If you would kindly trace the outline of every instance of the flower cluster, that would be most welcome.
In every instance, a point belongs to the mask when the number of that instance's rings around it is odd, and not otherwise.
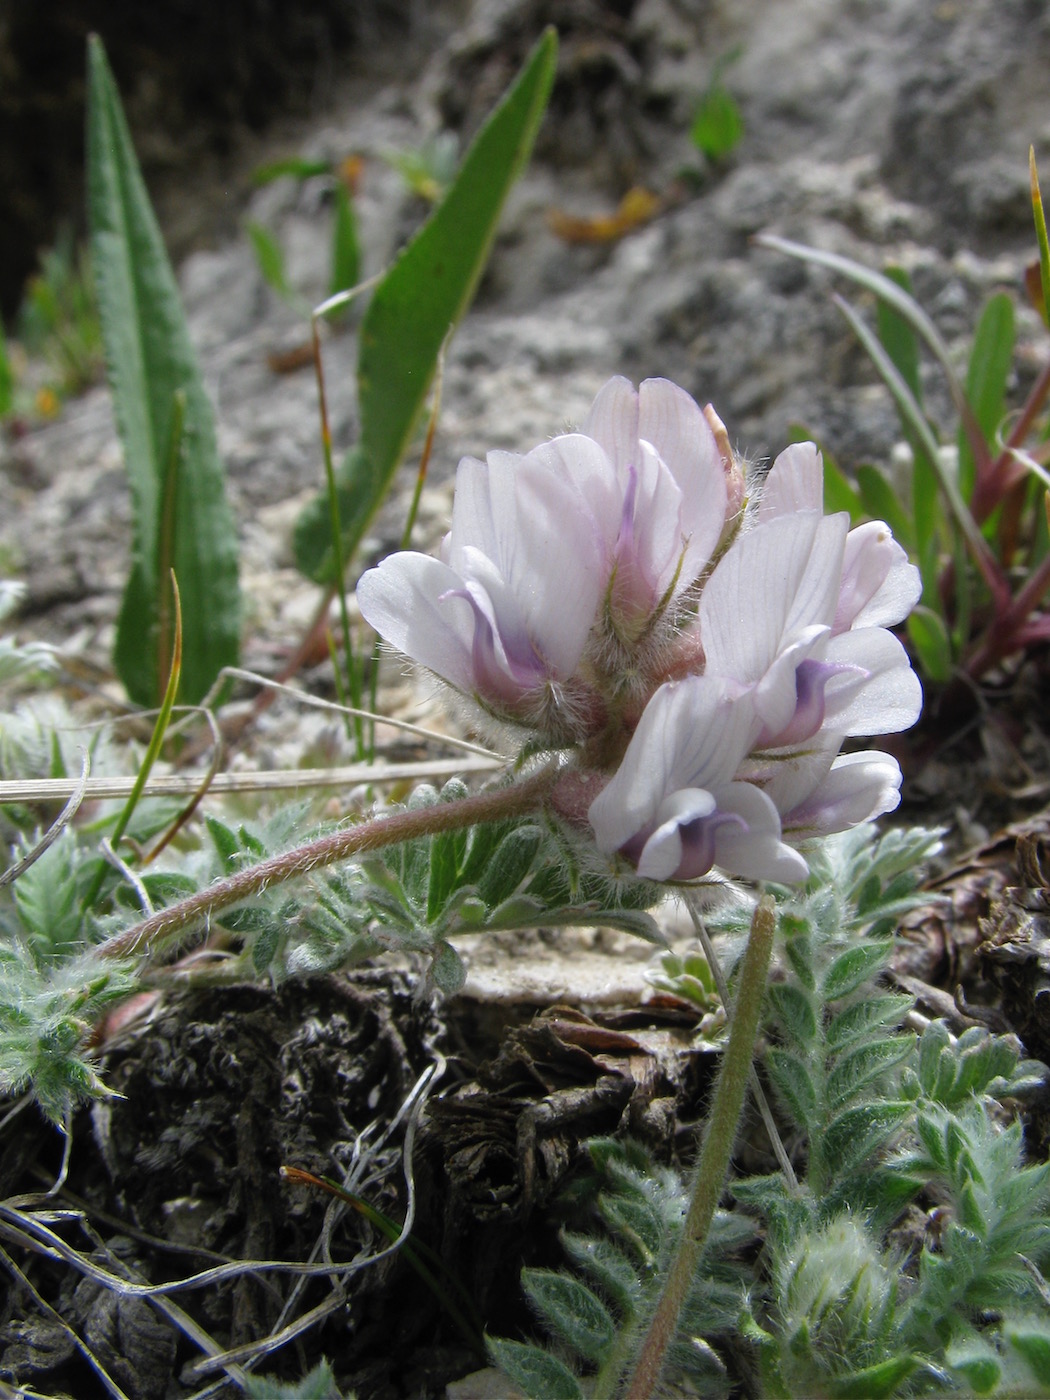
[[[814,444],[796,444],[777,457],[763,483],[748,482],[717,416],[669,381],[614,378],[602,388],[579,432],[557,437],[522,456],[500,451],[459,464],[452,524],[438,559],[408,551],[389,556],[360,579],[357,596],[362,613],[382,636],[469,698],[492,720],[526,730],[533,746],[572,753],[554,801],[569,819],[589,824],[600,851],[620,854],[650,880],[689,880],[717,868],[746,878],[796,881],[808,872],[795,843],[860,823],[897,806],[901,776],[896,760],[879,752],[840,753],[846,737],[894,732],[916,722],[921,690],[903,647],[887,628],[903,620],[919,597],[919,575],[881,521],[850,530],[847,515],[823,515],[822,461]]]

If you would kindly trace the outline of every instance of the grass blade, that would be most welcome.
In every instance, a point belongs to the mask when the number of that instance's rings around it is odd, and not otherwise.
[[[979,569],[995,599],[998,608],[1009,604],[1009,589],[1000,569],[959,491],[958,485],[941,463],[938,447],[928,423],[904,380],[877,338],[856,311],[837,295],[833,300],[848,322],[892,394],[900,412],[905,415],[934,468],[939,484],[958,527]]]
[[[1004,292],[991,297],[984,308],[976,330],[969,361],[966,388],[967,397],[986,443],[992,443],[1004,416],[1006,386],[1013,358],[1015,333],[1012,301]],[[976,466],[969,435],[960,427],[958,440],[960,489],[967,500],[971,498],[976,477]]]
[[[423,412],[441,345],[467,308],[485,266],[495,235],[504,200],[528,158],[553,83],[557,51],[556,32],[549,28],[537,44],[515,82],[476,137],[449,192],[378,284],[361,325],[358,370],[360,440],[339,468],[339,504],[344,556],[348,561],[387,491]],[[335,581],[329,505],[323,494],[308,504],[296,524],[296,561],[302,573],[321,582]]]
[[[131,491],[134,516],[133,562],[118,624],[115,663],[130,696],[141,704],[154,704],[163,688],[164,658],[157,633],[162,591],[169,586],[159,561],[163,485],[168,468],[177,393],[185,393],[185,410],[174,517],[172,563],[182,586],[184,619],[183,698],[194,703],[206,694],[222,667],[236,662],[239,643],[239,599],[235,526],[226,499],[213,418],[183,314],[178,288],[135,156],[117,91],[100,39],[88,41],[88,204],[92,251],[107,366]]]

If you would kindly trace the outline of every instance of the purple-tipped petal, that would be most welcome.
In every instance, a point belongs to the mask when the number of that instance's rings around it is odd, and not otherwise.
[[[806,839],[848,829],[894,810],[899,805],[902,774],[896,760],[881,751],[845,754],[836,759],[827,777],[803,802],[784,817],[784,829],[795,839]]]

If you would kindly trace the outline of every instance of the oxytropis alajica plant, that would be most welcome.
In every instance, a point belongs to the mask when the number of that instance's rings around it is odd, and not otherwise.
[[[358,583],[359,609],[381,636],[430,670],[485,727],[516,737],[520,756],[505,782],[473,795],[456,786],[258,862],[267,845],[250,832],[210,823],[223,877],[158,910],[178,884],[126,882],[147,916],[128,927],[88,918],[94,961],[154,953],[203,923],[242,940],[257,971],[340,965],[390,944],[431,954],[435,982],[453,990],[463,977],[451,934],[538,922],[610,922],[652,933],[642,912],[675,886],[724,874],[787,888],[810,879],[815,839],[856,827],[897,806],[901,776],[897,762],[884,752],[841,752],[847,738],[903,730],[920,714],[921,690],[903,647],[888,629],[904,619],[920,594],[919,575],[882,522],[851,529],[848,515],[824,515],[821,457],[812,443],[789,447],[764,476],[744,470],[716,414],[664,379],[634,386],[616,377],[602,389],[579,431],[552,439],[523,456],[497,451],[459,464],[452,524],[438,559],[405,551],[384,560]],[[609,1383],[635,1397],[653,1393],[672,1347],[723,1185],[753,1059],[776,923],[773,900],[758,901],[737,972],[735,1004],[692,1197],[644,1338]],[[17,1016],[5,1033],[19,1051],[7,1087],[33,1082],[49,1050]],[[309,909],[282,905],[287,880],[310,875],[315,893]],[[63,1098],[52,1083],[46,1104],[56,1117]],[[68,1092],[97,1087],[69,1075]],[[324,869],[353,859],[337,876]]]

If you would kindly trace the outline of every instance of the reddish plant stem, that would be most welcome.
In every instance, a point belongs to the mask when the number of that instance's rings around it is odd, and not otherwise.
[[[965,671],[976,680],[1001,659],[1017,649],[1021,630],[1050,587],[1050,555],[1032,573],[1009,607],[995,618],[982,643],[966,663]]]
[[[110,937],[95,950],[102,957],[123,957],[143,954],[199,921],[276,885],[357,855],[416,838],[526,814],[541,808],[558,776],[558,768],[547,768],[530,779],[488,792],[479,793],[454,802],[442,802],[359,823],[244,869]]]

